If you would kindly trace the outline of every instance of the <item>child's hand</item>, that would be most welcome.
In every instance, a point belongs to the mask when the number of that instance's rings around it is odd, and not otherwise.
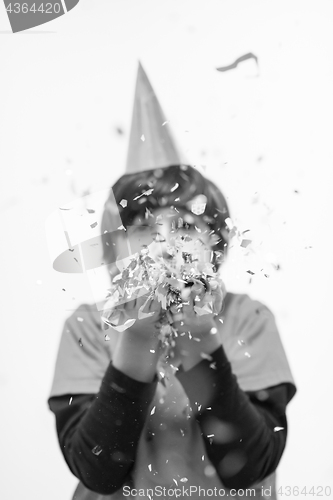
[[[220,339],[217,331],[214,316],[221,310],[224,294],[225,296],[224,286],[221,281],[214,280],[210,284],[210,288],[207,292],[203,286],[194,285],[190,291],[187,300],[179,313],[174,308],[172,311],[174,320],[173,325],[178,330],[178,337],[176,338],[175,355],[180,357],[185,370],[189,369],[213,352],[221,345]],[[199,314],[205,312],[207,314]]]

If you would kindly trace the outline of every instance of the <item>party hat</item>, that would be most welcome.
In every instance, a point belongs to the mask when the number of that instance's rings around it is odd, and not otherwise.
[[[135,93],[130,135],[126,166],[126,173],[128,174],[146,170],[159,168],[186,163],[185,159],[180,152],[172,135],[169,124],[148,78],[140,62],[139,61]]]

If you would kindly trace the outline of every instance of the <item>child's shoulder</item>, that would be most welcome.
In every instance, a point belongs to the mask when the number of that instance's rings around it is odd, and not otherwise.
[[[243,293],[237,293],[227,292],[224,301],[224,307],[222,313],[234,314],[238,314],[242,313],[246,314],[252,313],[259,314],[261,313],[272,314],[268,307],[260,301],[252,298],[247,294]]]

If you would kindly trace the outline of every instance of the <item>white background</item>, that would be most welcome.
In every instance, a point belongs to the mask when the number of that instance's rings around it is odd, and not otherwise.
[[[61,204],[89,192],[110,187],[124,169],[138,58],[142,61],[180,144],[191,161],[208,173],[226,194],[235,224],[242,230],[250,229],[253,242],[249,255],[234,247],[223,275],[230,290],[248,293],[267,304],[274,311],[299,392],[288,407],[289,429],[288,444],[278,471],[278,486],[331,486],[333,492],[332,433],[332,324],[331,313],[332,247],[332,211],[333,5],[330,1],[265,0],[158,0],[81,0],[73,10],[56,20],[26,32],[12,34],[4,7],[0,5],[0,167],[2,332],[0,352],[1,424],[1,499],[69,500],[76,483],[64,462],[57,443],[53,415],[48,410],[47,401],[62,324],[71,307],[92,297],[86,277],[70,277],[53,272],[45,232],[45,220]],[[227,73],[216,72],[216,67],[230,64],[238,57],[251,51],[259,58],[259,71],[252,60]],[[248,269],[256,271],[250,285]],[[272,260],[280,264],[279,272],[270,264]]]

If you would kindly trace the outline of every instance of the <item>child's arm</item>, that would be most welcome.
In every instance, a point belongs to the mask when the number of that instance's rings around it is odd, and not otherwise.
[[[102,382],[98,395],[74,395],[69,406],[70,395],[54,397],[49,400],[50,409],[55,413],[59,443],[66,462],[73,473],[88,489],[103,494],[111,494],[120,488],[126,481],[133,465],[139,440],[146,418],[149,407],[156,389],[157,380],[147,383],[134,380],[119,371],[110,363]]]
[[[205,359],[188,371],[179,372],[177,376],[184,388],[190,400],[192,408],[197,414],[197,419],[203,432],[203,436],[209,458],[215,467],[223,483],[230,488],[245,488],[266,477],[276,469],[285,446],[287,433],[287,425],[285,413],[285,408],[290,398],[288,394],[289,384],[283,384],[266,390],[268,397],[265,401],[260,401],[254,393],[248,394],[241,390],[231,370],[231,366],[225,354],[224,350],[221,345],[211,356],[211,360]]]

